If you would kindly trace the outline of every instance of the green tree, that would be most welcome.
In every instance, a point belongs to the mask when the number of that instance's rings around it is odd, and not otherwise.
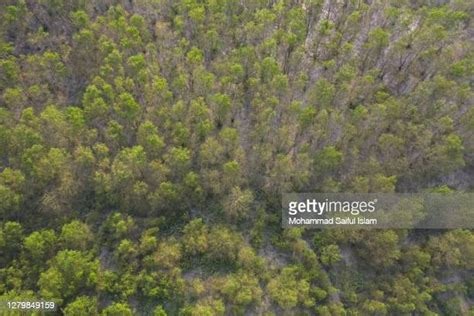
[[[64,250],[59,252],[49,263],[49,267],[45,272],[41,273],[38,285],[42,297],[54,300],[58,305],[65,301],[69,301],[77,295],[95,289],[98,281],[98,275],[99,261],[91,259],[91,256],[85,253],[73,250]]]
[[[107,316],[118,315],[130,316],[133,315],[132,309],[125,303],[113,303],[102,310],[101,315]]]
[[[303,279],[299,274],[297,266],[288,266],[282,269],[281,273],[274,278],[268,283],[267,288],[270,297],[282,308],[286,310],[290,310],[298,305],[298,303],[302,303],[307,306],[312,306],[314,304],[309,295],[310,286],[307,280]]]
[[[90,246],[93,240],[93,235],[88,225],[76,220],[66,224],[62,227],[61,232],[60,239],[63,244],[65,248],[73,250],[87,250]]]
[[[333,265],[342,259],[339,247],[337,245],[333,244],[325,247],[321,250],[321,261],[324,265],[329,266]]]
[[[17,222],[8,221],[3,224],[0,231],[0,248],[3,254],[1,260],[2,266],[6,265],[9,261],[18,256],[21,252],[23,240],[23,228],[21,224]]]
[[[252,212],[252,205],[254,200],[254,196],[252,192],[248,189],[243,191],[238,187],[234,187],[231,191],[229,195],[224,201],[224,208],[226,216],[230,219],[234,221],[247,218]]]
[[[93,298],[86,296],[80,296],[70,303],[64,308],[64,311],[65,315],[78,316],[87,314],[88,315],[97,314],[97,302],[95,298]]]
[[[24,249],[27,257],[31,259],[33,265],[41,265],[53,256],[57,247],[57,241],[58,239],[54,231],[50,230],[43,230],[41,231],[36,231],[32,233],[24,239]]]

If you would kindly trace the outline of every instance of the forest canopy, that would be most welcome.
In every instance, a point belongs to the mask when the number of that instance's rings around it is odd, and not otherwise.
[[[339,230],[281,229],[281,194],[287,192],[471,192],[474,187],[474,2],[470,0],[344,0],[340,1],[308,0],[1,0],[0,5],[0,301],[48,300],[57,303],[59,315],[474,315],[474,233],[470,230]]]

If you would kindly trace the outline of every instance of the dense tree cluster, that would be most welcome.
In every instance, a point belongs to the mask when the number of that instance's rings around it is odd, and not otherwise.
[[[280,198],[282,192],[405,192],[471,190],[474,186],[474,44],[474,3],[469,0],[436,1],[288,0],[126,0],[3,0],[0,9],[0,300],[53,299],[59,306],[58,314],[75,315],[397,315],[469,315],[474,312],[474,234],[468,230],[436,231],[397,230],[367,231],[280,229]]]

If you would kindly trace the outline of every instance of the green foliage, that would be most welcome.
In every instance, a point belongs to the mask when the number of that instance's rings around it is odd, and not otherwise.
[[[267,286],[267,289],[271,298],[282,308],[287,310],[296,307],[298,303],[300,303],[308,307],[315,304],[309,296],[310,285],[307,280],[301,278],[300,274],[297,266],[288,266],[282,269],[280,274],[270,281]]]
[[[61,230],[60,240],[62,241],[63,247],[68,249],[75,250],[87,250],[93,240],[93,236],[89,226],[76,220],[75,220],[70,223],[63,226]]]
[[[97,302],[95,298],[93,298],[86,296],[80,296],[72,302],[67,305],[64,309],[64,313],[67,315],[75,316],[96,314],[97,312]]]
[[[9,222],[3,223],[0,232],[0,245],[3,256],[4,264],[18,256],[22,247],[23,235],[23,229],[21,224],[17,222]]]
[[[37,263],[41,263],[45,262],[48,258],[52,257],[55,252],[57,242],[57,238],[53,230],[44,230],[42,231],[36,231],[31,234],[24,239],[24,248],[27,255],[33,261]]]
[[[253,211],[252,206],[253,200],[254,202],[254,197],[253,193],[249,190],[242,191],[239,187],[234,187],[231,191],[229,195],[224,202],[224,207],[226,215],[232,220],[244,219],[248,217],[251,212]]]
[[[161,305],[157,306],[153,311],[153,316],[166,316],[168,315]]]
[[[6,167],[0,175],[0,213],[6,218],[10,216],[13,212],[18,211],[21,204],[22,198],[21,192],[23,188],[23,184],[25,180],[25,178],[21,171],[15,170]]]
[[[59,252],[51,261],[47,270],[41,274],[38,284],[42,298],[55,300],[59,304],[89,290],[93,290],[98,282],[98,274],[99,262],[96,260],[92,260],[88,254],[73,250],[64,250]]]
[[[258,279],[250,275],[244,274],[243,273],[233,276],[229,276],[225,282],[221,290],[222,292],[231,303],[237,305],[248,305],[252,303],[258,303],[260,300],[262,295],[262,291],[258,283]]]
[[[338,167],[341,163],[344,155],[333,146],[326,147],[317,154],[314,161],[315,161],[316,169],[321,172],[325,172],[332,171]]]
[[[430,249],[433,254],[432,261],[433,266],[438,269],[449,268],[457,268],[455,267],[471,269],[474,265],[474,261],[472,259],[472,255],[474,251],[474,247],[472,242],[473,238],[472,233],[466,230],[455,230],[438,237],[432,237],[428,244],[428,249]]]
[[[200,315],[207,316],[217,316],[224,315],[225,307],[222,300],[218,300],[210,298],[197,302],[194,306],[192,306],[183,309],[182,314],[185,315],[196,316]]]
[[[202,51],[197,48],[198,47],[193,47],[187,54],[187,58],[189,63],[192,64],[200,64],[203,60],[203,55]]]
[[[124,238],[130,234],[134,228],[134,222],[132,218],[116,212],[111,214],[104,223],[102,227],[102,232],[104,236],[107,240],[115,241],[120,240]]]
[[[321,251],[321,262],[325,265],[329,266],[334,264],[341,260],[341,256],[339,248],[337,245],[331,245],[324,247]]]
[[[190,221],[184,228],[183,231],[183,245],[184,249],[187,254],[192,256],[198,254],[202,254],[206,252],[209,246],[209,242],[208,240],[209,236],[209,232],[207,226],[203,222],[201,218]]]
[[[399,243],[399,237],[395,231],[389,230],[370,234],[365,234],[366,238],[357,250],[367,261],[368,264],[376,268],[381,269],[387,268],[395,263],[395,261],[399,259],[401,254],[398,243]]]
[[[121,303],[113,303],[105,308],[101,313],[101,315],[107,316],[118,315],[131,316],[134,314],[128,305],[129,304]]]
[[[27,299],[53,299],[65,315],[269,315],[278,314],[313,315],[462,315],[472,313],[473,234],[471,230],[428,231],[394,230],[369,231],[281,229],[281,194],[288,192],[340,192],[371,193],[472,191],[472,173],[474,145],[472,3],[468,0],[424,1],[236,1],[152,0],[130,1],[10,1],[0,3],[0,301]]]
[[[236,261],[238,250],[241,245],[241,238],[239,234],[226,227],[222,226],[218,226],[211,229],[209,233],[209,244],[208,257],[212,262],[227,263],[232,263]]]
[[[162,138],[158,135],[158,131],[151,121],[144,121],[139,127],[137,134],[137,141],[146,151],[149,158],[158,158],[163,149],[165,144]]]

